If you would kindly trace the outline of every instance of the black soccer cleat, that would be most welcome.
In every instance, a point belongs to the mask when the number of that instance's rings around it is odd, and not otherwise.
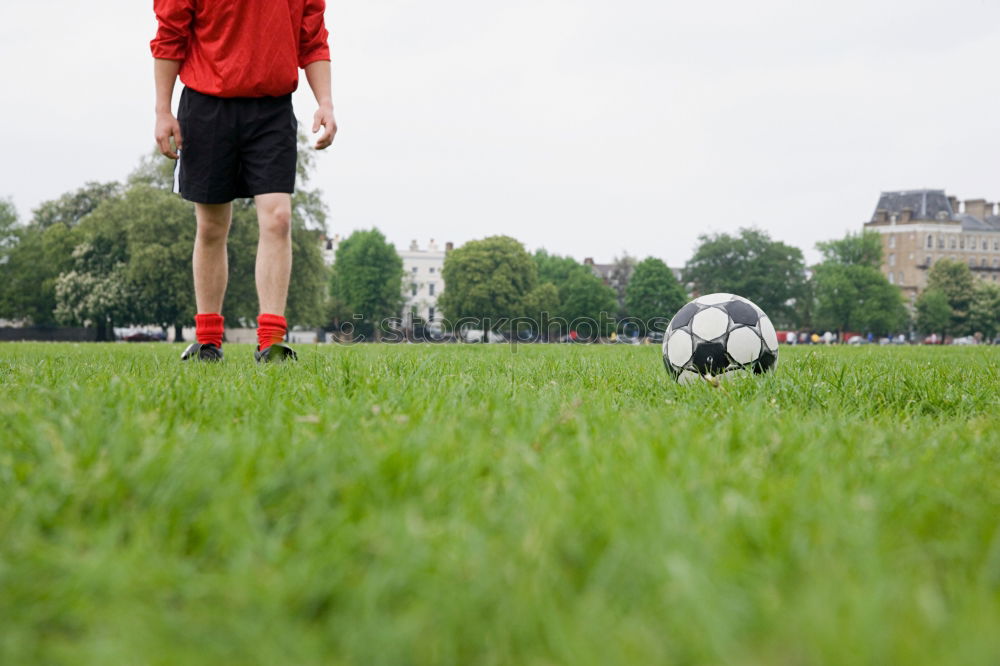
[[[297,354],[292,348],[283,343],[275,343],[265,349],[255,351],[255,359],[257,363],[264,363],[283,362],[287,360],[293,361],[297,360]]]
[[[223,360],[223,353],[220,347],[210,344],[204,344],[196,342],[188,346],[181,356],[182,361],[191,360],[213,362],[218,362]]]

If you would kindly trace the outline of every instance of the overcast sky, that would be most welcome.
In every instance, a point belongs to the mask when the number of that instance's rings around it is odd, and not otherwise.
[[[944,188],[962,198],[1000,199],[1000,121],[996,79],[1000,60],[1000,4],[994,0],[785,0],[686,2],[667,0],[506,0],[340,0],[329,4],[326,17],[333,48],[335,104],[340,131],[334,147],[320,156],[315,185],[322,189],[331,211],[331,231],[343,234],[377,225],[401,249],[412,239],[462,242],[501,232],[557,253],[609,262],[616,254],[654,255],[680,266],[689,258],[699,234],[755,225],[814,256],[814,242],[859,229],[884,189]],[[0,147],[0,197],[11,196],[24,218],[38,204],[92,180],[123,179],[152,144],[153,90],[148,43],[156,29],[151,0],[4,2],[0,3]],[[299,118],[309,124],[315,107],[304,80],[295,100]]]

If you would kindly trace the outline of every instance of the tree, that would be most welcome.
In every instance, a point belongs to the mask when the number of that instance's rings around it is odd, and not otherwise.
[[[105,322],[149,324],[175,328],[179,340],[181,328],[193,318],[195,306],[190,256],[196,226],[192,206],[170,192],[133,178],[133,183],[124,193],[104,202],[73,229],[78,242],[72,266],[61,272],[56,316],[61,323],[91,323],[99,328],[98,337],[111,337]],[[251,323],[258,311],[254,277],[254,260],[258,235],[255,211],[249,201],[234,202],[234,229],[229,242],[230,284],[222,312],[232,322]],[[326,275],[318,245],[317,232],[301,228],[293,229],[293,287],[290,291],[286,314],[290,322],[315,324],[322,320]]]
[[[3,262],[0,266],[0,317],[21,320],[40,326],[48,326],[57,324],[54,312],[56,307],[56,281],[61,272],[71,270],[73,265],[72,252],[81,240],[76,227],[102,203],[120,193],[121,185],[115,182],[97,183],[92,182],[77,190],[41,204],[34,212],[31,221],[23,227],[16,227],[16,233],[7,235]]]
[[[926,289],[940,291],[946,298],[951,311],[951,322],[947,329],[947,333],[954,335],[962,335],[968,332],[969,318],[969,310],[974,290],[974,279],[968,265],[961,261],[941,259],[932,266],[928,274],[928,280]]]
[[[799,249],[771,239],[768,234],[758,229],[744,228],[735,237],[727,234],[703,235],[699,237],[699,245],[684,269],[684,281],[693,283],[696,293],[728,292],[738,294],[755,302],[779,325],[793,324],[796,316],[795,301],[803,296],[806,279],[802,253]]]
[[[137,185],[144,185],[168,192],[173,192],[175,170],[178,162],[163,157],[158,148],[153,148],[150,152],[140,158],[140,162],[127,178],[127,183],[129,187]]]
[[[668,321],[676,311],[682,308],[688,299],[686,292],[677,280],[673,272],[662,260],[649,256],[637,265],[626,289],[625,305],[627,314],[639,327],[642,336],[650,329],[651,322],[659,318]]]
[[[126,197],[116,195],[98,204],[97,208],[80,220],[73,230],[76,239],[70,269],[60,273],[55,283],[56,300],[55,317],[59,323],[97,327],[97,340],[114,340],[113,326],[136,322],[139,314],[135,307],[138,302],[128,281],[127,269],[130,256],[129,223],[135,216]]]
[[[9,248],[4,262],[0,266],[0,317],[23,321],[38,326],[51,326],[57,323],[54,316],[56,304],[55,283],[60,273],[72,267],[72,252],[77,243],[77,233],[63,224],[55,224],[43,230],[31,225],[18,229],[14,245]]]
[[[604,333],[619,308],[615,290],[609,287],[587,266],[578,262],[574,258],[548,254],[545,250],[537,250],[532,258],[538,270],[539,283],[550,283],[556,287],[558,294],[557,304],[549,313],[552,319],[562,319],[567,326],[577,319],[584,319],[602,322],[600,332]],[[550,328],[545,326],[546,332]]]
[[[950,332],[952,324],[952,312],[946,295],[938,289],[925,289],[915,301],[916,315],[916,328],[924,334],[939,333],[942,337]]]
[[[98,337],[109,339],[108,322],[148,324],[154,323],[164,328],[173,325],[178,330],[192,318],[195,310],[190,263],[191,248],[194,235],[193,207],[169,192],[144,183],[138,179],[132,179],[133,184],[126,190],[107,199],[87,215],[73,229],[74,247],[71,265],[62,267],[57,283],[56,316],[61,323],[92,324],[98,327]],[[58,224],[45,231],[46,235],[64,225]]]
[[[844,265],[866,266],[870,268],[879,269],[881,265],[883,256],[881,239],[879,234],[875,232],[865,231],[858,234],[849,233],[842,239],[816,243],[816,247],[821,252],[824,261]]]
[[[18,238],[18,217],[17,210],[13,203],[10,199],[0,199],[0,263],[4,262],[11,248],[16,245]]]
[[[146,154],[128,178],[128,185],[93,182],[37,207],[29,224],[18,228],[12,203],[0,199],[0,317],[25,320],[37,325],[89,321],[104,327],[108,317],[121,324],[127,315],[128,322],[180,327],[191,319],[195,311],[190,259],[195,227],[193,206],[172,194],[174,163],[154,153]],[[290,324],[318,324],[323,320],[328,280],[318,241],[326,222],[326,209],[319,191],[307,187],[314,160],[304,136],[300,134],[296,192],[292,198],[292,240],[294,257],[286,315]],[[231,321],[249,325],[259,312],[254,277],[258,227],[252,200],[235,200],[228,249],[230,280],[222,313]]]
[[[331,290],[332,299],[341,305],[344,317],[352,321],[356,331],[365,335],[370,335],[382,329],[380,325],[383,320],[399,316],[403,301],[401,289],[403,272],[402,261],[395,249],[378,229],[354,232],[338,246],[334,263]]]
[[[584,272],[575,272],[570,275],[563,286],[560,314],[564,318],[572,330],[577,330],[586,337],[592,337],[598,335],[607,335],[613,328],[618,305],[615,291],[594,274],[588,270]]]
[[[550,282],[558,288],[565,283],[572,274],[581,273],[592,273],[589,268],[572,258],[550,254],[545,249],[539,249],[531,256],[536,266],[538,279],[540,283]]]
[[[330,271],[323,261],[322,253],[320,247],[323,233],[317,230],[305,228],[296,229],[293,225],[292,235],[293,253],[294,258],[286,314],[289,324],[313,327],[323,325],[327,309],[326,304],[330,281]]]
[[[879,270],[866,265],[849,265],[828,261],[816,266],[813,277],[815,300],[815,322],[818,327],[841,331],[863,331],[885,334],[900,330],[905,326],[908,317],[900,290],[889,283]]]
[[[96,211],[88,222],[109,224],[125,233],[127,258],[126,277],[130,291],[134,298],[133,315],[137,323],[156,324],[165,330],[173,325],[177,341],[182,339],[181,330],[196,314],[191,267],[191,250],[194,238],[193,206],[168,191],[136,181],[119,199],[109,203]]]
[[[44,230],[56,224],[60,224],[70,227],[74,227],[84,218],[96,209],[102,203],[121,194],[123,188],[120,183],[112,181],[104,183],[90,182],[73,192],[67,193],[57,199],[44,202],[33,212],[32,225]]]
[[[551,324],[554,313],[560,309],[560,301],[558,289],[549,281],[538,285],[525,296],[524,315],[533,323],[532,328],[546,339],[552,335],[553,331]]]
[[[292,222],[293,264],[286,316],[290,324],[317,326],[323,323],[328,310],[327,303],[332,274],[323,261],[320,243],[327,230],[328,211],[323,199],[321,190],[308,187],[315,168],[315,152],[311,147],[308,137],[300,129],[298,137],[297,179],[295,192],[292,196]],[[397,296],[399,291],[399,280],[396,284]],[[398,306],[392,313],[398,312]]]
[[[87,240],[76,246],[73,252],[74,268],[59,275],[55,283],[56,305],[54,312],[57,322],[69,325],[94,326],[97,330],[97,341],[110,341],[114,339],[113,328],[115,324],[134,321],[132,307],[136,301],[128,283],[123,250],[114,246],[115,240],[101,235],[102,229],[89,233]]]
[[[0,199],[0,317],[5,309],[7,275],[5,269],[6,264],[10,261],[10,256],[14,251],[20,239],[21,231],[19,227],[17,210],[13,203],[10,199]]]
[[[863,331],[884,334],[900,330],[906,323],[908,316],[900,290],[889,282],[879,269],[882,262],[881,239],[877,233],[866,232],[859,234],[848,234],[842,239],[816,243],[825,260],[815,268],[810,289],[815,300],[814,313],[815,323],[818,327],[841,331]]]
[[[986,340],[993,340],[1000,331],[1000,285],[990,282],[979,282],[975,287],[969,309],[969,325],[968,330],[972,333],[982,333]]]
[[[94,326],[97,330],[96,340],[101,341],[114,341],[113,328],[116,321],[121,321],[122,314],[128,311],[128,306],[132,299],[128,291],[124,264],[116,264],[111,271],[100,274],[75,270],[60,274],[56,281],[56,302],[55,317],[59,323],[71,325]]]
[[[470,242],[450,252],[446,257],[442,273],[446,287],[439,300],[439,305],[453,324],[462,319],[470,319],[477,327],[487,331],[495,330],[503,320],[527,314],[528,296],[538,283],[538,267],[521,243],[507,236],[493,236],[484,239]]]
[[[10,199],[0,199],[0,317],[8,316],[11,309],[9,289],[11,281],[9,262],[21,238],[22,230],[18,225],[18,217],[16,208]]]

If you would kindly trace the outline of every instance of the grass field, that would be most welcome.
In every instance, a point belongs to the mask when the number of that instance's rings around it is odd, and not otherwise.
[[[1000,348],[784,348],[777,372],[721,385],[680,387],[668,380],[655,346],[409,346],[301,347],[299,364],[258,368],[249,347],[229,346],[223,365],[180,365],[180,346],[9,344],[0,347],[0,663],[5,664],[860,664],[1000,664]]]

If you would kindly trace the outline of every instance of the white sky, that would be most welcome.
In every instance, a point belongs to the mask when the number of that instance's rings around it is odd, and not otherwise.
[[[715,2],[559,0],[335,0],[325,15],[333,44],[335,102],[341,130],[333,149],[320,156],[316,181],[330,206],[334,233],[377,226],[401,249],[412,239],[462,242],[498,233],[513,235],[527,246],[604,262],[621,253],[658,256],[677,266],[687,261],[700,233],[756,225],[814,257],[813,243],[855,230],[871,215],[880,190],[935,187],[964,198],[999,199],[1000,122],[996,75],[1000,60],[1000,4],[994,0],[719,0]],[[24,218],[41,202],[93,180],[123,179],[152,144],[153,92],[148,42],[156,31],[151,0],[50,0],[39,2],[0,2],[0,147],[0,197],[12,196]],[[310,124],[314,105],[304,80],[295,100],[299,118]]]

